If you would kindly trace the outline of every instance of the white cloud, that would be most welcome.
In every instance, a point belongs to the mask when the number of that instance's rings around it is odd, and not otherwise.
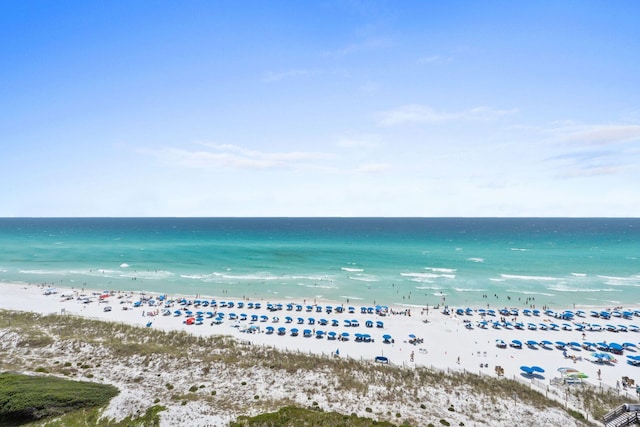
[[[315,75],[321,74],[321,71],[316,69],[292,69],[287,71],[275,72],[268,72],[264,78],[264,81],[270,83],[285,80]]]
[[[423,64],[439,64],[448,63],[452,61],[454,59],[451,57],[444,57],[437,55],[433,55],[424,57],[418,59],[418,63]]]
[[[484,106],[475,107],[471,109],[458,112],[444,112],[438,111],[429,106],[417,104],[410,104],[380,114],[379,124],[386,126],[391,126],[409,123],[437,123],[456,120],[478,120],[482,121],[495,120],[505,116],[516,114],[517,109],[505,110],[499,110]]]
[[[189,150],[167,147],[155,150],[139,150],[144,154],[150,154],[170,164],[190,168],[212,168],[245,169],[287,169],[320,168],[322,162],[332,159],[333,155],[328,153],[296,151],[286,152],[266,152],[247,149],[233,145],[221,144],[198,143],[209,150]]]
[[[394,45],[389,39],[383,38],[373,38],[357,43],[353,43],[346,46],[342,48],[331,51],[325,52],[325,56],[334,57],[343,56],[361,52],[371,51],[388,48]]]
[[[368,135],[352,136],[343,136],[339,138],[336,144],[338,147],[351,149],[352,148],[372,149],[380,146],[380,136],[373,134]]]
[[[588,146],[613,144],[640,141],[640,125],[620,124],[610,124],[608,125],[594,125],[567,127],[555,129],[561,142],[575,143]]]
[[[385,172],[391,168],[388,164],[380,163],[372,163],[370,164],[365,164],[358,166],[355,170],[356,173],[380,173]]]

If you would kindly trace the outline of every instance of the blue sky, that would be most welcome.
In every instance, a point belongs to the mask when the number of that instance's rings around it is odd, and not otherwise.
[[[0,2],[0,216],[640,216],[640,3],[633,1],[447,2],[301,1],[121,1],[8,1]]]

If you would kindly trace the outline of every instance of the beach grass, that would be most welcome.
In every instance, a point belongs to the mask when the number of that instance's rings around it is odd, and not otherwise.
[[[377,426],[386,427],[396,426],[397,425],[384,421],[380,422],[353,414],[349,415],[340,414],[335,412],[326,412],[296,407],[291,407],[287,406],[282,408],[276,412],[262,414],[252,417],[240,417],[234,422],[230,423],[230,427],[258,427],[281,426],[298,425],[312,427],[336,427],[340,426],[361,427]]]
[[[231,337],[216,335],[201,337],[178,331],[167,332],[114,322],[106,322],[69,315],[46,315],[0,310],[0,333],[20,346],[20,351],[7,347],[0,349],[0,369],[27,370],[45,372],[70,377],[99,379],[107,374],[104,367],[122,367],[118,380],[132,385],[142,383],[153,392],[160,404],[201,404],[211,408],[211,413],[262,414],[267,418],[280,409],[295,404],[288,396],[269,396],[260,385],[275,386],[284,378],[291,378],[290,396],[303,392],[307,397],[309,408],[318,407],[317,402],[336,403],[340,396],[354,395],[363,401],[374,401],[378,404],[354,409],[348,413],[365,412],[378,422],[393,420],[396,424],[419,425],[416,413],[423,414],[438,424],[443,412],[454,412],[476,422],[481,422],[477,415],[480,411],[495,413],[506,410],[516,400],[539,410],[567,410],[562,404],[519,382],[507,379],[456,371],[449,372],[425,367],[408,367],[375,364],[365,360],[314,355],[299,351],[284,351],[268,346],[247,345]],[[629,400],[585,388],[573,392],[584,404],[592,419]],[[162,372],[189,379],[190,383],[158,379]],[[408,409],[401,413],[388,410],[401,403]],[[466,403],[465,396],[477,396],[476,402]],[[446,400],[433,398],[436,391],[441,391]],[[320,417],[320,411],[312,411],[311,417]],[[569,413],[581,423],[579,413]],[[228,385],[218,391],[216,383]],[[127,375],[127,366],[136,374]],[[237,422],[252,422],[248,417]]]
[[[80,381],[74,381],[48,376],[34,376],[5,372],[0,375],[0,424],[18,424],[62,415],[66,413],[86,408],[94,408],[106,405],[119,392],[117,388],[111,385]]]

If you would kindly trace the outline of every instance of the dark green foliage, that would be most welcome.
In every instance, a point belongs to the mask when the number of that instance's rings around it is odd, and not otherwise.
[[[322,412],[294,407],[285,407],[276,412],[263,414],[253,417],[239,417],[236,421],[231,423],[229,427],[270,427],[291,426],[298,425],[308,427],[363,427],[376,426],[391,427],[395,425],[385,421],[377,421],[367,418],[363,418],[353,415],[348,416],[334,412]]]
[[[53,377],[31,376],[12,373],[1,373],[0,378],[0,424],[18,424],[40,419],[51,416],[56,416],[82,408],[101,407],[120,392],[114,386],[94,383],[73,381]]]

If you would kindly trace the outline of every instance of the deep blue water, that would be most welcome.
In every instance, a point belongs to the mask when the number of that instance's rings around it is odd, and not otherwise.
[[[395,304],[508,305],[627,305],[640,303],[640,219],[585,218],[581,219],[543,218],[11,218],[0,220],[0,280],[102,289],[141,290],[192,295],[197,294],[276,299],[297,298],[318,298]]]

